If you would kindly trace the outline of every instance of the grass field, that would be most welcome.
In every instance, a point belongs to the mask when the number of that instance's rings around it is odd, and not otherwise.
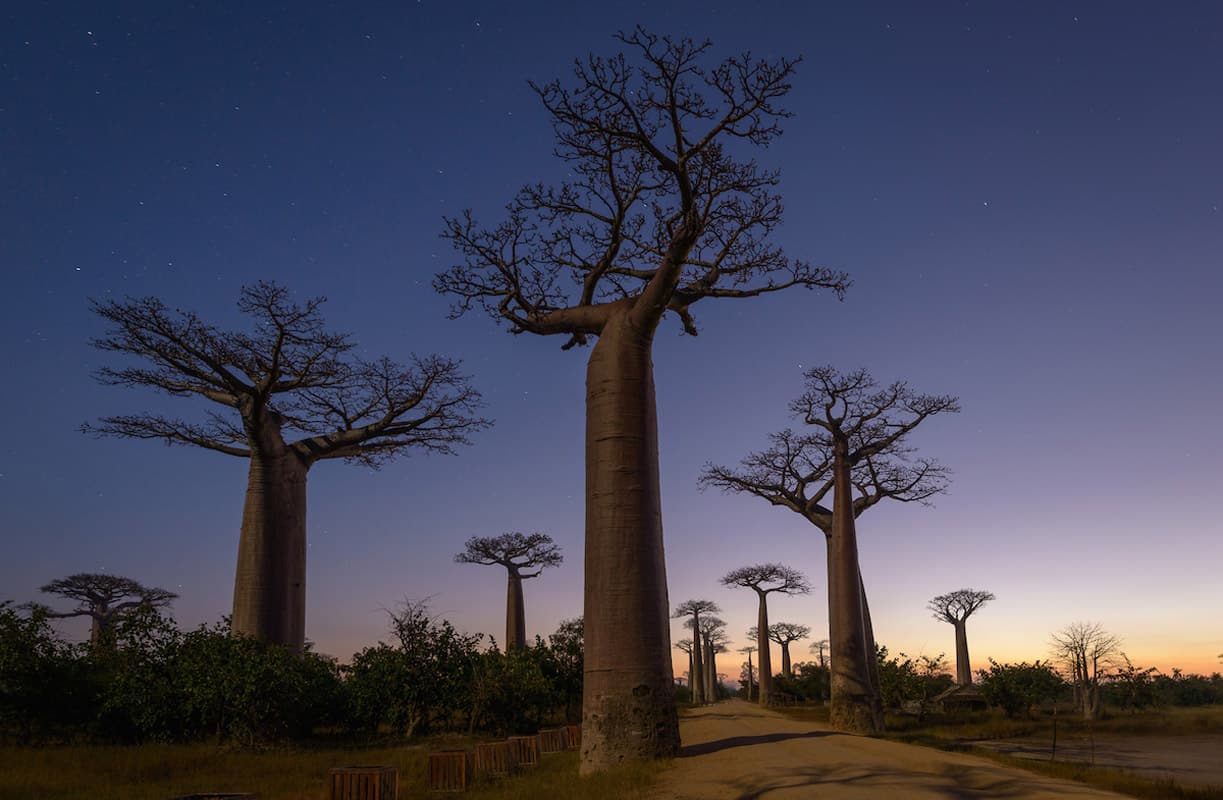
[[[0,747],[0,800],[160,800],[184,794],[210,792],[248,792],[258,794],[261,800],[325,800],[327,774],[331,767],[374,764],[398,767],[400,798],[427,797],[426,763],[428,750],[460,747],[470,743],[453,737],[415,746],[350,749],[326,748],[273,749],[256,752],[231,750],[204,745],[150,745],[138,747],[69,746],[32,748]],[[576,753],[547,754],[539,767],[502,779],[484,781],[465,796],[479,800],[526,800],[534,798],[588,798],[592,800],[638,800],[652,783],[662,766],[655,764],[631,766],[589,778],[578,778]]]

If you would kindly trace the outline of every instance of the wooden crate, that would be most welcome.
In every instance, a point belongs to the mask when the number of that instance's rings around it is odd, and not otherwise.
[[[581,725],[566,725],[564,729],[566,737],[566,750],[575,751],[580,749],[581,741]]]
[[[567,741],[565,732],[563,728],[557,728],[553,729],[547,729],[539,731],[540,751],[545,754],[560,752],[566,749]]]
[[[508,741],[479,743],[475,746],[474,755],[474,770],[477,775],[486,774],[496,776],[502,776],[510,774],[517,764],[514,750]]]
[[[507,739],[514,751],[518,765],[526,767],[533,767],[539,765],[540,753],[540,738],[537,734],[528,736],[512,736]]]
[[[429,788],[430,792],[466,792],[473,776],[473,761],[471,753],[465,750],[451,750],[447,751],[430,752],[428,758]]]
[[[397,768],[393,766],[349,766],[330,769],[331,800],[397,800]]]

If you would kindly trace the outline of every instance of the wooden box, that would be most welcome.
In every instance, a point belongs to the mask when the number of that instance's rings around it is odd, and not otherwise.
[[[465,750],[431,752],[428,757],[429,788],[430,792],[466,792],[473,775],[473,760],[470,752]]]
[[[528,736],[510,736],[508,741],[514,751],[517,762],[520,766],[529,767],[537,766],[540,758],[540,738],[537,734]]]
[[[581,745],[581,725],[566,725],[564,729],[566,736],[566,749],[572,751],[579,750]]]
[[[516,766],[515,752],[508,741],[479,743],[475,746],[474,755],[474,770],[476,774],[487,774],[495,776],[502,776],[510,774]]]
[[[348,766],[330,769],[330,800],[397,800],[397,768],[392,766]]]
[[[565,732],[563,728],[557,728],[553,729],[547,729],[539,731],[540,752],[546,754],[560,752],[566,749],[567,742]]]

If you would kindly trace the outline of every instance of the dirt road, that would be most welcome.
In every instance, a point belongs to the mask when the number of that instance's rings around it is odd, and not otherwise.
[[[1021,798],[1025,800],[1119,798],[1116,794],[999,765],[985,759],[897,743],[836,733],[819,724],[795,721],[739,700],[731,700],[698,710],[680,720],[684,747],[673,768],[664,774],[655,797],[659,800],[792,800],[796,798],[886,798],[956,800],[971,798]]]

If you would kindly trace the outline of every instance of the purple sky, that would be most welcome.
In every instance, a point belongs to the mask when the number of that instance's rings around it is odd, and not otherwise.
[[[480,315],[452,322],[429,280],[455,258],[439,234],[442,216],[469,207],[491,223],[521,183],[557,179],[549,122],[526,83],[567,76],[574,56],[617,51],[611,33],[641,23],[657,32],[713,38],[718,54],[803,55],[784,138],[758,158],[782,171],[787,223],[777,238],[791,255],[850,272],[856,284],[843,302],[804,290],[766,299],[701,304],[695,340],[666,321],[654,347],[671,605],[695,597],[721,603],[737,648],[754,620],[754,596],[717,584],[731,567],[782,560],[813,578],[811,597],[774,600],[771,618],[826,628],[823,538],[795,515],[750,498],[696,490],[704,462],[733,463],[784,425],[805,366],[829,363],[961,397],[964,411],[919,429],[913,443],[956,470],[951,492],[932,508],[881,505],[861,518],[862,564],[879,640],[896,652],[953,653],[952,629],[923,610],[929,597],[968,585],[998,594],[969,624],[973,661],[1045,658],[1050,633],[1075,620],[1095,620],[1122,637],[1136,663],[1212,671],[1223,648],[1220,501],[1223,320],[1223,6],[1213,2],[864,3],[622,4],[420,2],[250,7],[240,13],[163,3],[15,4],[0,19],[0,256],[4,269],[0,345],[8,381],[0,400],[8,426],[0,469],[0,599],[33,600],[41,583],[77,571],[109,571],[180,592],[175,616],[188,626],[229,613],[246,463],[211,452],[81,436],[77,426],[100,415],[166,408],[189,417],[201,405],[96,385],[90,372],[106,362],[87,342],[102,331],[86,299],[152,295],[233,327],[239,286],[264,277],[288,285],[301,297],[327,294],[326,317],[373,355],[444,354],[462,358],[498,424],[455,458],[412,456],[375,473],[333,462],[310,474],[307,636],[340,658],[384,635],[386,606],[422,597],[462,629],[503,635],[504,574],[451,561],[468,536],[542,530],[563,545],[567,563],[526,584],[528,634],[546,634],[581,610],[584,351],[560,352],[561,340],[511,336]]]

